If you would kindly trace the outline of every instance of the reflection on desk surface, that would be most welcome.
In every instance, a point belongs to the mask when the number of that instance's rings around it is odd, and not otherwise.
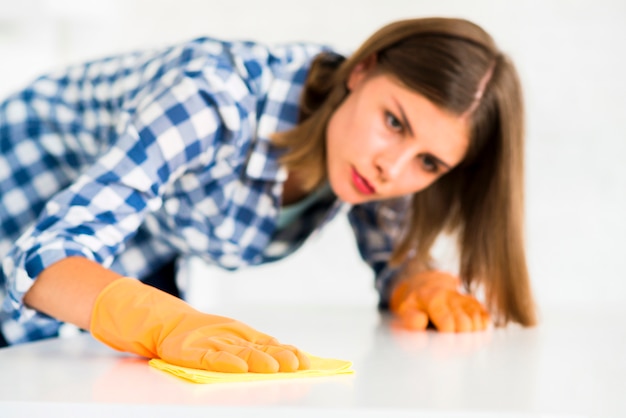
[[[546,316],[540,326],[532,329],[513,327],[468,334],[411,333],[391,327],[387,316],[367,307],[281,308],[259,308],[219,313],[235,317],[316,355],[346,359],[354,363],[355,375],[276,381],[214,384],[193,384],[148,366],[147,360],[113,351],[85,334],[73,338],[50,340],[0,350],[0,409],[37,415],[37,408],[60,411],[68,405],[111,412],[120,405],[140,411],[177,409],[193,416],[196,407],[227,411],[286,411],[296,407],[296,415],[319,408],[364,416],[384,412],[422,414],[426,416],[530,416],[538,414],[592,416],[626,416],[626,402],[622,400],[620,381],[626,370],[626,327],[616,319],[624,314],[591,317],[556,311]]]

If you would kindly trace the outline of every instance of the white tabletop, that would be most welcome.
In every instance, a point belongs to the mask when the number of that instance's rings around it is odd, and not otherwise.
[[[413,333],[392,331],[386,316],[381,316],[371,307],[263,307],[216,312],[234,317],[318,356],[341,358],[354,362],[355,375],[276,381],[200,385],[187,382],[148,366],[145,360],[113,351],[85,334],[74,338],[49,340],[0,350],[0,417],[132,416],[170,417],[174,414],[185,417],[232,416],[312,417],[323,414],[372,417],[376,416],[451,417],[626,416],[626,404],[623,380],[626,375],[626,331],[624,311],[553,311],[544,313],[541,326],[531,329],[513,327],[472,334]]]

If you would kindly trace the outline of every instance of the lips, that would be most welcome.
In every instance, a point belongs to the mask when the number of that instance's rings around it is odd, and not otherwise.
[[[359,192],[365,195],[370,195],[376,192],[374,187],[364,178],[363,178],[353,166],[352,171],[352,180],[355,187]]]

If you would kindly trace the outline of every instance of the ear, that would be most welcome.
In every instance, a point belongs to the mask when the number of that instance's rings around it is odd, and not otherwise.
[[[347,83],[347,87],[350,92],[359,85],[376,66],[377,60],[375,54],[372,54],[356,65],[352,70],[348,78]]]

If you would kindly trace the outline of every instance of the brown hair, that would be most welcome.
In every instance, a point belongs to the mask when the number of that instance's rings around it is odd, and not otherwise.
[[[467,290],[475,292],[480,284],[484,286],[486,302],[496,323],[502,325],[512,320],[526,326],[535,324],[536,319],[525,256],[523,230],[524,119],[522,94],[518,76],[510,60],[498,50],[490,36],[477,25],[462,19],[429,18],[398,21],[381,28],[347,59],[331,54],[320,54],[313,63],[301,98],[300,123],[291,131],[275,134],[274,142],[288,149],[282,161],[289,167],[306,173],[305,189],[312,189],[325,179],[325,134],[329,119],[348,93],[345,86],[349,76],[355,66],[372,55],[376,56],[378,70],[393,75],[407,87],[421,94],[438,106],[454,114],[470,117],[470,146],[462,162],[427,188],[413,195],[411,212],[406,221],[406,232],[394,249],[391,263],[396,265],[407,262],[413,269],[429,267],[431,263],[430,251],[435,239],[444,231],[457,232],[460,255],[460,275]]]

